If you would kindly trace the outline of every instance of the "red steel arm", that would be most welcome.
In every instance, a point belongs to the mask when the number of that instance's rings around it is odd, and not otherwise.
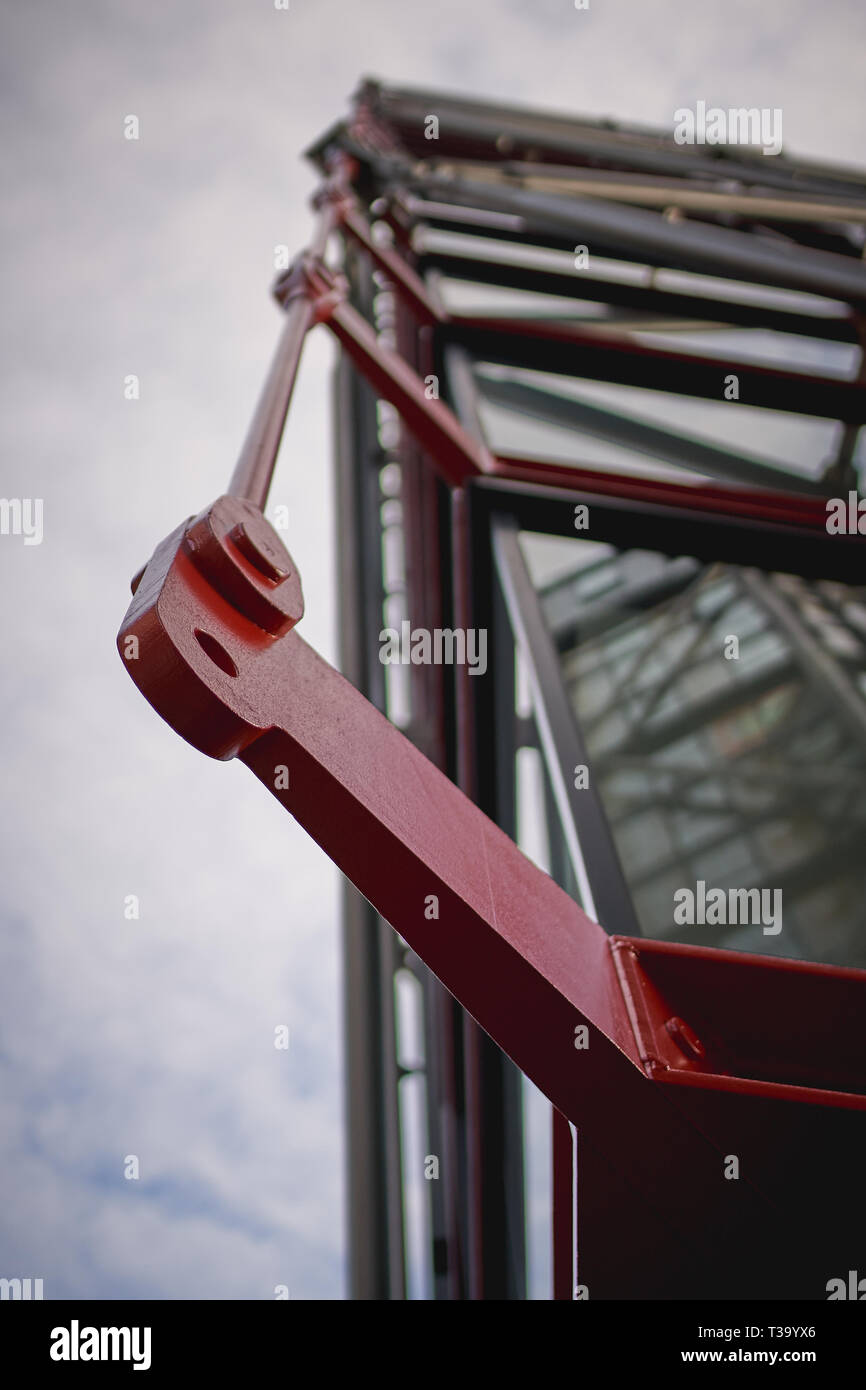
[[[347,192],[338,166],[321,202],[319,227],[311,248],[278,283],[277,296],[288,305],[287,322],[229,492],[166,539],[137,579],[117,644],[133,680],[160,715],[191,744],[214,758],[240,757],[485,1029],[578,1130],[578,1273],[594,1297],[729,1297],[823,1297],[824,1282],[858,1258],[865,1232],[862,1215],[849,1210],[866,1154],[866,1071],[860,1039],[866,972],[608,936],[487,817],[293,630],[304,612],[300,581],[291,557],[262,514],[305,334],[315,322],[326,321],[367,378],[395,406],[452,487],[484,475],[514,476],[537,467],[534,461],[496,462],[346,300],[345,283],[323,264],[327,236],[341,220],[370,253],[382,258]],[[822,1213],[802,1212],[793,1155],[810,1169],[811,1188],[825,1194]],[[395,281],[418,315],[433,311],[409,269]],[[627,1229],[628,1262],[610,1234],[614,1212]],[[744,1163],[742,1180],[726,1183],[722,1167],[732,1153]],[[557,1251],[557,1292],[562,1297],[568,1261]],[[705,488],[709,510],[725,500]]]
[[[664,1232],[665,1256],[654,1276],[673,1293],[699,1264],[705,1293],[724,1280],[758,1230],[762,1238],[737,1286],[742,1296],[771,1269],[780,1289],[803,1289],[803,1239],[777,1201],[778,1173],[793,1142],[821,1161],[811,1136],[817,1110],[843,1126],[848,1149],[862,1161],[866,1097],[855,1023],[865,994],[863,973],[654,943],[611,938],[390,723],[293,630],[303,611],[300,582],[291,557],[255,505],[226,496],[167,538],[143,572],[117,642],[130,674],[155,709],[191,744],[215,758],[240,757],[563,1115],[579,1125],[585,1171],[605,1171],[610,1189],[629,1207],[630,1238],[651,1252]],[[623,1272],[593,1227],[590,1207],[580,1276],[599,1295],[623,1287]],[[725,1024],[707,980],[710,963],[726,970],[736,1008]],[[690,1029],[709,1029],[702,1056],[685,1052],[670,1020],[688,1011]],[[774,1036],[788,1072],[755,1078],[748,1070]],[[748,1160],[747,1180],[726,1184],[720,1174],[735,1137]],[[833,1055],[835,1066],[812,1066],[786,1033],[799,1022],[816,1057]],[[715,1263],[697,1255],[706,1241],[714,1241]],[[799,1006],[810,1008],[812,1023],[799,1019]],[[767,1127],[768,1106],[779,1118]]]

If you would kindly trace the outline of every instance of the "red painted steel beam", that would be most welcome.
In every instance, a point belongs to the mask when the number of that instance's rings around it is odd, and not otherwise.
[[[429,454],[433,465],[446,482],[455,487],[461,487],[472,477],[492,474],[494,470],[493,458],[486,446],[467,431],[444,401],[428,395],[422,378],[395,352],[380,342],[374,330],[364,317],[347,302],[341,302],[327,320],[329,327],[349,356],[374,388],[395,407],[416,439]]]
[[[588,1217],[578,1274],[594,1297],[724,1295],[734,1277],[737,1296],[821,1297],[834,1263],[859,1256],[862,1218],[837,1219],[852,1190],[837,1175],[852,1178],[866,1156],[866,1069],[855,1039],[866,995],[866,972],[607,938],[606,933],[360,694],[293,631],[303,611],[299,576],[280,539],[248,501],[227,496],[167,537],[144,570],[117,640],[129,672],[151,705],[192,745],[216,759],[240,758],[298,821],[492,1037],[579,1130],[588,1170],[604,1171],[617,1198],[622,1250],[612,1253]],[[826,1192],[829,1215],[797,1211],[796,1182],[779,1174],[794,1154],[811,1165],[812,1187]],[[686,1055],[670,1020],[678,1016],[703,1040],[701,1056]],[[722,1164],[729,1153],[740,1153],[744,1179],[725,1183]],[[651,1268],[622,1265],[632,1232]],[[809,1046],[791,1045],[798,1027]]]
[[[287,307],[286,321],[228,490],[231,495],[246,498],[262,509],[265,505],[307,332],[328,313],[332,296],[340,292],[337,281],[317,277],[316,272],[324,257],[329,237],[338,224],[345,166],[341,163],[321,190],[317,223],[310,246],[280,280],[281,300]]]
[[[732,374],[738,378],[740,403],[774,410],[835,419],[856,425],[866,421],[866,388],[861,382],[788,371],[727,357],[717,358],[650,347],[623,334],[563,324],[452,315],[447,326],[448,341],[461,344],[481,360],[706,399],[722,401],[726,377]]]
[[[344,208],[341,218],[341,229],[366,251],[378,269],[388,276],[398,294],[420,323],[430,325],[444,321],[443,316],[434,303],[424,282],[404,258],[392,248],[376,241],[369,225],[356,206],[350,204]]]
[[[747,519],[797,525],[826,533],[827,510],[824,499],[803,494],[747,487],[684,483],[644,476],[634,476],[534,458],[500,454],[495,457],[494,475],[505,480],[591,492],[641,503],[645,502],[725,515],[736,521]]]

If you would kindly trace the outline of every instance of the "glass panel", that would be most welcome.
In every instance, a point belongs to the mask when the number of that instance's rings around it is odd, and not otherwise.
[[[866,967],[866,590],[641,551],[621,552],[604,544],[522,535],[522,548],[561,656],[562,673],[588,750],[591,777],[601,798],[643,930],[649,937]]]
[[[684,271],[592,254],[588,271],[593,279],[611,284],[633,285],[728,302],[733,305],[757,306],[820,318],[846,319],[850,312],[847,304],[810,293]],[[517,243],[457,232],[420,227],[413,236],[413,245],[418,252],[483,258],[488,262],[575,275],[574,254],[525,242]],[[461,293],[454,287],[473,283],[442,278],[445,295]],[[471,312],[454,299],[448,306],[460,312]]]
[[[858,345],[763,329],[728,326],[725,322],[702,322],[702,306],[696,304],[694,317],[666,320],[663,316],[609,304],[597,299],[574,298],[507,287],[443,278],[437,286],[447,312],[464,316],[603,325],[651,348],[710,357],[728,356],[758,365],[778,366],[843,379],[855,379],[859,365],[860,351]]]
[[[494,452],[544,458],[561,463],[682,481],[712,479],[785,489],[800,478],[815,483],[840,450],[844,427],[837,421],[754,407],[744,402],[712,401],[647,389],[571,378],[486,364],[476,370],[485,436]],[[743,473],[742,463],[767,470],[766,475]]]
[[[591,254],[588,265],[576,268],[574,254],[526,244],[519,246],[464,234],[418,232],[417,250],[472,256],[520,270],[555,271],[574,286],[574,297],[439,275],[435,284],[448,312],[486,318],[568,323],[603,334],[610,331],[642,347],[712,358],[719,363],[719,398],[709,400],[668,392],[512,368],[480,360],[476,365],[482,426],[493,452],[523,455],[605,471],[687,482],[715,479],[747,486],[815,491],[832,463],[847,460],[856,443],[839,421],[756,407],[744,396],[734,402],[724,398],[730,362],[784,367],[798,374],[847,381],[856,379],[861,355],[858,344],[832,340],[847,306],[814,296]],[[778,311],[798,315],[801,328],[815,321],[814,335],[784,332]],[[763,310],[765,326],[753,322]],[[677,296],[660,301],[659,292]]]

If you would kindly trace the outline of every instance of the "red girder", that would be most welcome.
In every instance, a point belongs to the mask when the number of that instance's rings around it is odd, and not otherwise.
[[[810,1147],[811,1161],[820,1162],[811,1139],[816,1112],[832,1114],[850,1152],[863,1153],[866,1078],[852,1039],[866,987],[862,972],[611,938],[355,689],[292,631],[302,612],[299,579],[283,543],[249,501],[226,497],[164,541],[143,573],[117,641],[132,678],[157,711],[189,742],[214,758],[240,757],[563,1115],[580,1125],[581,1141],[633,1203],[633,1226],[667,1231],[668,1246],[653,1276],[665,1290],[681,1287],[699,1242],[714,1242],[715,1262],[701,1267],[702,1290],[717,1294],[748,1241],[750,1262],[738,1285],[802,1291],[811,1270],[816,1238],[831,1262],[845,1224],[821,1231],[792,1230],[773,1184],[789,1144]],[[835,1065],[824,1062],[821,1077],[749,1076],[755,1030],[785,1054],[781,1039],[806,998],[824,1022],[810,1026],[817,1037],[835,1029]],[[681,1012],[693,1028],[695,1007],[713,1020],[706,983],[709,961],[726,971],[737,1006],[736,1043],[710,1033],[705,1057],[695,1061],[680,1050],[666,1023]],[[580,1276],[602,1297],[605,1287],[623,1289],[623,1275],[587,1234]],[[742,1153],[747,1180],[725,1185],[721,1165],[729,1152]],[[767,1250],[751,1249],[756,1231]],[[768,1126],[767,1106],[781,1117]]]

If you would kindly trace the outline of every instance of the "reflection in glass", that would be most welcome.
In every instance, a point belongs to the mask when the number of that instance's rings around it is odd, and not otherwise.
[[[561,657],[563,675],[587,748],[593,780],[602,801],[643,930],[652,937],[853,965],[866,963],[866,591],[721,565],[577,541],[569,543],[570,568],[564,572],[564,543],[524,535],[523,548]],[[675,892],[702,882],[710,888],[783,890],[782,931],[767,934],[761,922],[690,925],[675,921]]]

